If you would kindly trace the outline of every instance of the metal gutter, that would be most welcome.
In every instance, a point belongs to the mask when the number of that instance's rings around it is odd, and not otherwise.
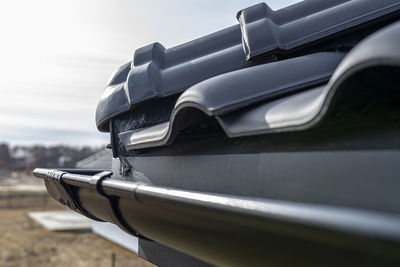
[[[129,233],[146,237],[212,264],[238,266],[238,265],[280,262],[282,266],[296,260],[298,267],[325,262],[327,254],[335,259],[326,266],[337,264],[351,265],[369,256],[369,262],[379,261],[383,265],[400,261],[398,252],[400,248],[400,216],[396,214],[350,208],[243,197],[175,189],[106,178],[93,184],[93,176],[43,169],[34,169],[34,175],[45,180],[46,185],[55,181],[50,174],[59,172],[62,182],[76,192],[76,202],[90,212],[95,213],[100,219],[107,220],[107,209],[100,200],[105,196],[113,200],[113,204],[121,218],[134,232]],[[56,200],[60,197],[57,191],[48,191]],[[378,249],[378,254],[376,248],[385,248],[383,252]],[[292,253],[292,257],[287,258],[287,253]]]

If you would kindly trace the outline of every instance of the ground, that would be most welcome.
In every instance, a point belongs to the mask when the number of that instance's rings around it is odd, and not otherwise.
[[[52,232],[45,229],[28,217],[27,213],[31,211],[62,210],[65,208],[52,199],[40,197],[36,195],[14,198],[9,197],[5,198],[0,196],[0,266],[75,266],[116,266],[154,266],[138,257],[131,252],[121,247],[90,232]]]

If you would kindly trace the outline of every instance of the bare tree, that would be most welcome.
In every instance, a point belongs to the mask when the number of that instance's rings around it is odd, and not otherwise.
[[[12,162],[9,150],[8,144],[3,144],[5,143],[1,144],[0,145],[0,168],[6,169],[10,169],[14,166],[10,166],[12,165]]]

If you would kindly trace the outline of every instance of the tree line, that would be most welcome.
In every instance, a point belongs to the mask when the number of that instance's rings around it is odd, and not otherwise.
[[[0,145],[0,169],[17,170],[23,170],[32,169],[37,167],[52,168],[73,168],[77,162],[85,158],[104,148],[102,147],[91,147],[87,146],[83,147],[74,147],[62,145],[52,146],[37,145],[27,146],[19,146],[21,145],[12,146],[4,143]]]

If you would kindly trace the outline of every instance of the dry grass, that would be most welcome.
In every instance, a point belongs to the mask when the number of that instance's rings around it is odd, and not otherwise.
[[[31,211],[59,210],[65,208],[61,206],[52,199],[46,202],[35,202],[26,197],[21,208],[15,207],[11,209],[0,209],[0,266],[108,266],[112,266],[111,259],[113,253],[115,253],[115,266],[154,266],[149,263],[141,259],[129,251],[90,232],[51,232],[44,229],[28,217],[27,213]],[[28,208],[30,203],[34,205]]]

